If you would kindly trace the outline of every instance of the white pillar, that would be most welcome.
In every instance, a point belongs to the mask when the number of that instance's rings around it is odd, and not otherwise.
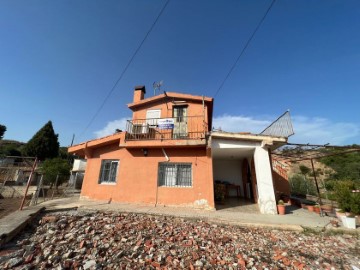
[[[254,154],[254,160],[256,176],[257,181],[258,201],[259,208],[261,213],[266,214],[277,214],[276,200],[275,197],[272,176],[272,172],[268,152],[267,150],[260,146],[256,146]]]

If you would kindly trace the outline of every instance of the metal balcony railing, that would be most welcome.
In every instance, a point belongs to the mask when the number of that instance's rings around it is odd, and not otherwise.
[[[204,138],[208,128],[203,116],[180,116],[182,117],[158,118],[129,120],[127,120],[126,129],[126,140],[158,140],[199,139]]]

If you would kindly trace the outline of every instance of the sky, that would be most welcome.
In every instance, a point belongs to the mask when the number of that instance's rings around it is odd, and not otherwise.
[[[111,134],[117,128],[124,128],[124,124],[132,115],[126,104],[132,102],[134,85],[145,85],[147,90],[146,98],[154,95],[153,82],[163,80],[161,90],[213,97],[271,3],[270,0],[242,0],[212,1],[170,0],[168,4],[123,76],[93,121],[91,121],[164,6],[165,0],[108,1],[80,0],[76,1],[56,0],[9,1],[0,0],[0,123],[8,127],[4,138],[27,142],[47,121],[51,120],[62,147],[70,145],[74,133],[76,143]],[[289,138],[289,142],[298,143],[323,144],[328,143],[340,145],[360,143],[360,122],[359,113],[360,91],[360,2],[356,0],[305,0],[299,1],[277,0],[249,45],[223,86],[215,97],[214,106],[214,127],[233,132],[247,131],[258,133],[288,109],[292,117],[295,135]]]

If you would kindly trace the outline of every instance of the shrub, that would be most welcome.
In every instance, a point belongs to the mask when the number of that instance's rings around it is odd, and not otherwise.
[[[314,183],[312,180],[308,180],[304,179],[304,176],[297,174],[295,174],[289,179],[291,188],[291,192],[292,194],[303,195],[309,194],[310,195],[317,195],[316,188]]]
[[[334,194],[337,201],[341,209],[342,209],[347,212],[351,212],[354,214],[360,214],[360,194],[352,192],[356,187],[355,183],[353,181],[349,180],[344,180],[346,181],[340,181],[335,184],[335,192]]]

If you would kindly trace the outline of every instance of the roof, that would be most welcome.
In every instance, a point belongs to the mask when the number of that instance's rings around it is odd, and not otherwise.
[[[186,94],[171,92],[164,92],[164,94],[162,94],[141,100],[136,102],[130,103],[128,104],[128,108],[132,109],[147,104],[159,101],[165,99],[167,99],[171,101],[171,99],[180,99],[197,101],[202,102],[204,99],[204,102],[209,103],[213,103],[213,98],[209,97]]]
[[[116,133],[108,136],[97,139],[92,140],[88,141],[75,145],[69,147],[68,150],[69,153],[76,153],[87,148],[93,148],[118,142],[119,142],[121,137],[124,136],[124,133],[122,132],[118,133]]]
[[[211,132],[211,138],[220,139],[238,140],[253,141],[264,142],[269,145],[270,145],[274,146],[271,148],[276,148],[281,146],[287,143],[287,138],[283,137],[278,137],[267,135],[258,134],[254,134],[247,132],[242,132],[238,133],[219,131],[214,131],[216,132]]]

